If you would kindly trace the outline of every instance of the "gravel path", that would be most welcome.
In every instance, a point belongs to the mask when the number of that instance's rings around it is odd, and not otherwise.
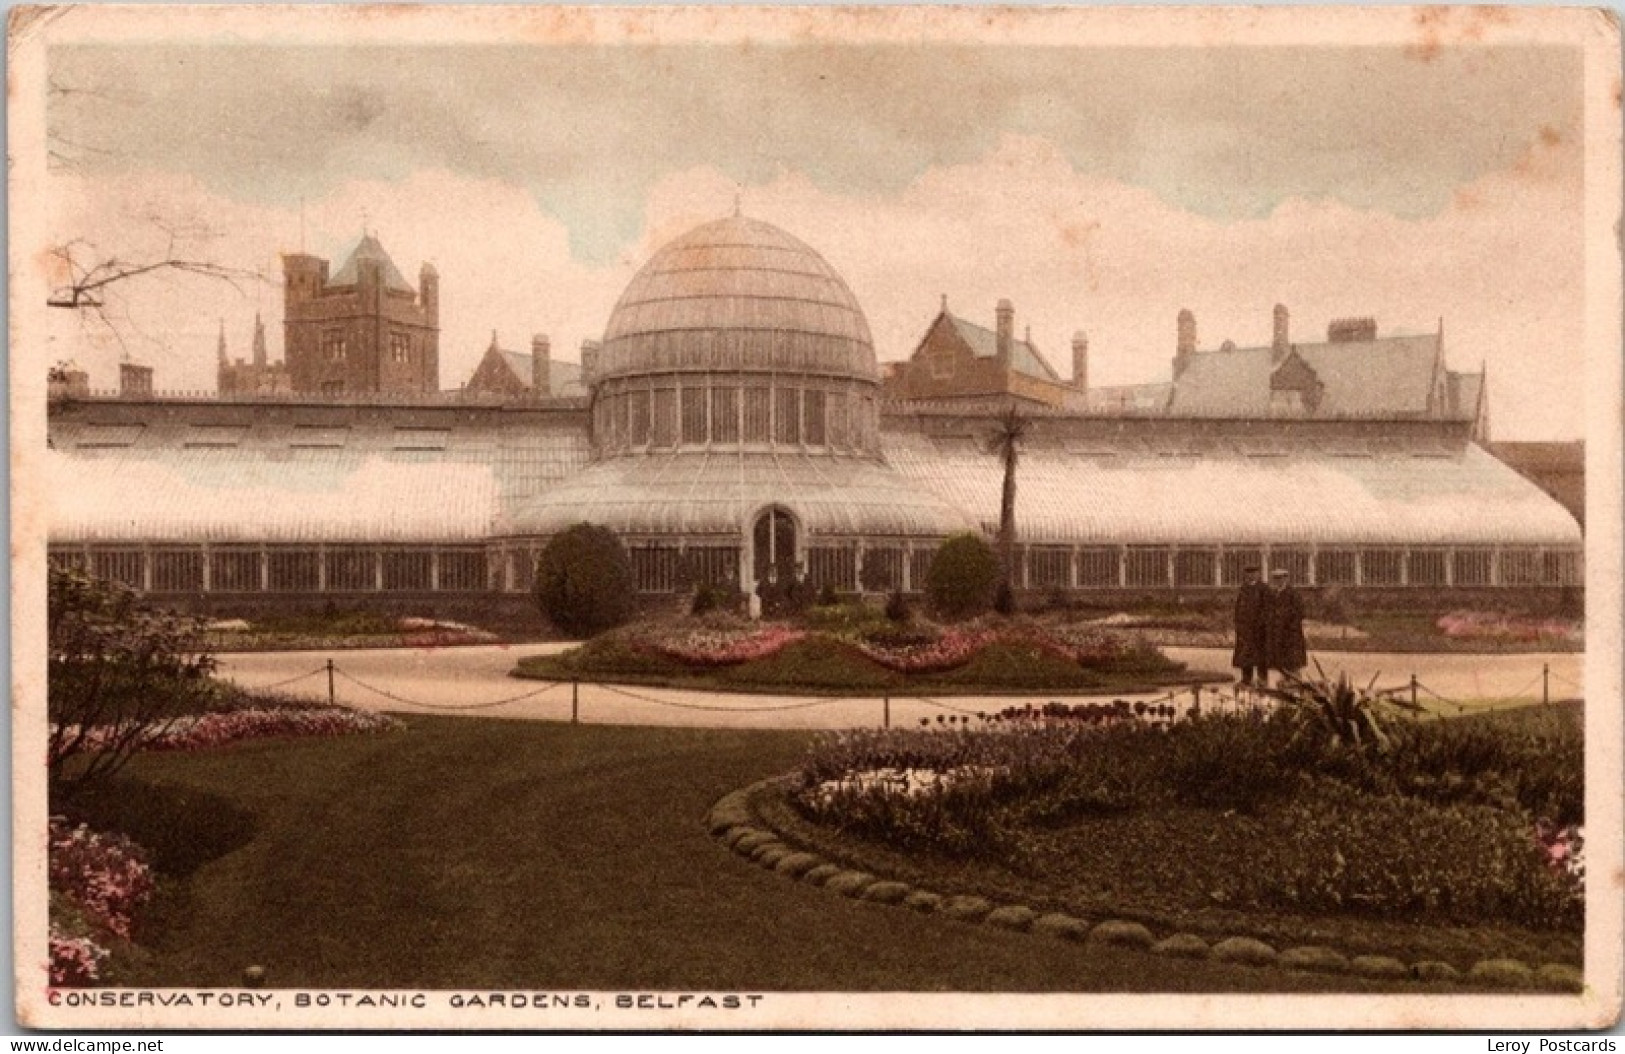
[[[572,687],[518,679],[507,676],[522,657],[563,651],[574,645],[556,642],[508,646],[230,654],[219,656],[221,674],[247,688],[266,688],[299,677],[279,690],[311,698],[328,699],[327,658],[334,660],[333,698],[360,709],[567,721],[572,715]],[[887,714],[881,698],[838,699],[800,696],[726,694],[583,683],[577,691],[574,711],[584,723],[729,728],[825,729],[881,725]],[[1344,653],[1314,653],[1329,676],[1344,671],[1359,685],[1402,686],[1415,672],[1423,701],[1458,700],[1469,710],[1540,700],[1543,663],[1549,665],[1552,699],[1579,697],[1584,655],[1569,653],[1496,655]],[[888,706],[894,727],[1048,701],[1046,696],[946,696],[937,701],[894,697]],[[1165,653],[1194,670],[1226,671],[1229,655],[1226,649],[1168,648]],[[1054,696],[1065,703],[1110,697]],[[1121,698],[1156,700],[1163,692]],[[1440,704],[1449,713],[1457,707]]]

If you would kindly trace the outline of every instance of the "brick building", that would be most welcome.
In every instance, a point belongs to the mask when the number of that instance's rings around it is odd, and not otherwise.
[[[553,359],[549,338],[541,333],[533,336],[529,355],[501,348],[497,334],[493,330],[491,342],[463,390],[466,395],[502,397],[533,400],[557,397],[576,397],[588,394],[581,380],[581,369],[577,364]]]
[[[292,392],[332,395],[367,393],[421,394],[438,392],[439,297],[437,272],[429,263],[422,264],[417,291],[408,283],[375,236],[367,232],[336,274],[329,275],[329,261],[303,253],[283,256],[285,351]]]
[[[292,392],[292,386],[287,365],[284,361],[268,362],[264,325],[260,316],[256,314],[252,344],[252,359],[247,361],[239,358],[234,361],[229,358],[225,330],[222,322],[217,351],[217,383],[221,394],[276,394]]]

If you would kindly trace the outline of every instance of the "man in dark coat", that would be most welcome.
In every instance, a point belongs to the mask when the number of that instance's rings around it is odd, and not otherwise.
[[[1241,670],[1241,684],[1252,685],[1256,674],[1261,674],[1267,681],[1267,658],[1265,650],[1265,629],[1264,618],[1269,588],[1261,581],[1259,567],[1246,567],[1243,574],[1243,582],[1236,597],[1234,615],[1235,646],[1231,664]]]
[[[1291,585],[1289,573],[1282,568],[1272,572],[1271,583],[1267,591],[1264,621],[1265,652],[1267,669],[1295,675],[1307,665],[1307,650],[1303,627],[1304,608],[1301,596]]]

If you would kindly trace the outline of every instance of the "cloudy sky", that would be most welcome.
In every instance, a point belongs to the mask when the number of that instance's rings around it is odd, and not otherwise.
[[[1001,296],[1064,375],[1073,331],[1088,331],[1094,383],[1166,379],[1179,308],[1195,312],[1202,346],[1268,341],[1272,305],[1287,304],[1298,340],[1321,339],[1330,318],[1374,314],[1384,332],[1445,331],[1451,366],[1489,369],[1498,438],[1578,437],[1582,330],[1582,88],[1579,50],[1551,46],[1128,48],[786,44],[758,45],[450,45],[438,47],[56,45],[49,56],[52,237],[93,252],[133,259],[177,239],[187,253],[269,276],[236,289],[174,274],[126,284],[109,307],[115,327],[57,319],[54,357],[76,359],[107,385],[123,351],[155,365],[160,388],[212,388],[216,331],[223,318],[233,355],[245,355],[255,312],[263,314],[280,356],[279,253],[303,248],[339,262],[369,225],[408,277],[432,260],[442,279],[441,385],[452,388],[469,376],[495,328],[513,349],[541,330],[564,358],[598,335],[629,276],[664,241],[734,205],[811,243],[845,276],[869,317],[881,360],[907,357],[946,294],[954,312],[988,326]]]

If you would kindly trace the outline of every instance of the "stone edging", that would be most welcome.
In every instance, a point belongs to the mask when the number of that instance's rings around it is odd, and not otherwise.
[[[1372,979],[1463,982],[1495,988],[1578,993],[1584,985],[1583,971],[1564,964],[1534,966],[1514,958],[1480,959],[1465,974],[1448,963],[1428,960],[1409,964],[1385,955],[1346,955],[1324,946],[1296,946],[1280,950],[1252,937],[1233,936],[1213,942],[1192,933],[1173,933],[1160,938],[1142,923],[1113,919],[1092,923],[1060,912],[1040,913],[1022,904],[998,905],[981,896],[940,894],[864,872],[851,870],[790,844],[757,817],[749,804],[752,795],[780,781],[768,779],[725,795],[712,806],[705,819],[708,832],[737,855],[779,875],[849,898],[899,906],[924,913],[936,913],[965,922],[1039,934],[1068,941],[1119,946],[1171,958],[1204,959],[1233,964],[1359,976]]]

